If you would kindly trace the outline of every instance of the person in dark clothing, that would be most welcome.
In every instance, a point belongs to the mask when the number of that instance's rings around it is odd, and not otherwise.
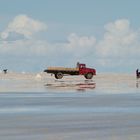
[[[7,71],[9,70],[5,69],[3,70],[4,74],[7,74]]]
[[[140,73],[138,68],[136,71],[136,77],[139,78],[140,78]]]

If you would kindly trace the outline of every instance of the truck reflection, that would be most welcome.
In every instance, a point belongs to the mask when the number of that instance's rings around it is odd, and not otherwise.
[[[95,89],[96,85],[96,83],[91,80],[86,80],[73,83],[70,81],[71,82],[65,81],[59,81],[55,80],[55,82],[51,83],[44,84],[46,85],[44,86],[48,89],[55,90],[73,90],[82,91],[91,90]]]

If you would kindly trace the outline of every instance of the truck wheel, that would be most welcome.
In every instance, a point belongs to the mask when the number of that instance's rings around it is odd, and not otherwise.
[[[59,72],[55,74],[55,78],[58,79],[62,79],[63,75],[61,72]]]
[[[85,76],[86,79],[92,79],[93,75],[92,73],[87,73]]]

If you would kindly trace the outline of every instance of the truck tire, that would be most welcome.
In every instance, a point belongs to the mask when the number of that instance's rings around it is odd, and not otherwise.
[[[60,72],[59,72],[55,74],[55,78],[58,79],[62,79],[63,78],[63,74]]]
[[[86,79],[92,79],[93,77],[93,73],[87,73],[85,76]]]

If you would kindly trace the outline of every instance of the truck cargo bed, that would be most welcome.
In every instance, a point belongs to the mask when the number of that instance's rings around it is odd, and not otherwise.
[[[48,73],[55,73],[53,74],[60,72],[64,74],[77,75],[79,74],[79,68],[72,68],[58,67],[47,67],[49,68],[45,71]]]

